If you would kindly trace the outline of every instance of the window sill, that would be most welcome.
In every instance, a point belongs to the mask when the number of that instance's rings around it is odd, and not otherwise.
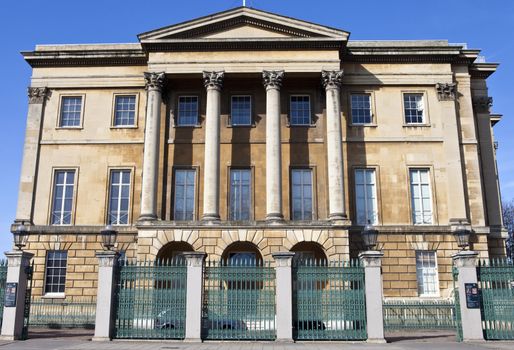
[[[351,127],[378,127],[378,124],[374,123],[368,123],[362,124],[352,123],[348,125]]]
[[[81,130],[84,128],[81,126],[59,126],[54,129],[58,130]]]
[[[289,128],[315,128],[316,126],[316,124],[304,124],[306,125],[300,124],[287,124],[286,126]]]
[[[256,124],[240,125],[231,125],[229,124],[225,126],[228,128],[245,128],[249,129],[252,128],[256,128]]]
[[[112,130],[129,129],[136,129],[139,127],[136,125],[128,125],[124,126],[111,126],[110,129]]]
[[[41,298],[46,299],[64,299],[66,298],[65,293],[47,293],[41,296],[43,297]]]
[[[185,129],[189,128],[193,128],[191,129],[198,128],[202,128],[202,126],[200,125],[173,125],[173,128],[182,129],[187,128]]]
[[[416,124],[418,123],[414,123],[410,124],[403,124],[404,129],[405,128],[412,127],[431,127],[431,124],[422,123]]]
[[[437,299],[441,298],[439,293],[437,294],[428,294],[430,295],[424,294],[420,295],[417,297],[424,299]]]

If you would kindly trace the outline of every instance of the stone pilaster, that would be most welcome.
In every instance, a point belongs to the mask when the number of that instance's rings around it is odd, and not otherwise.
[[[207,221],[216,221],[220,219],[219,215],[220,171],[220,99],[224,76],[224,71],[203,72],[203,78],[207,93],[206,117],[205,128],[205,153],[204,162],[203,213],[202,220]]]
[[[201,325],[202,321],[203,291],[203,267],[206,256],[206,253],[198,252],[187,252],[183,254],[186,260],[187,266],[187,280],[186,313],[185,341],[194,342],[201,342]]]
[[[279,307],[276,317],[276,326],[277,336],[276,340],[282,342],[293,342],[292,326],[293,322],[292,303],[293,294],[292,293],[292,263],[295,252],[278,252],[271,254],[276,262],[276,303]]]
[[[22,165],[19,188],[18,202],[15,222],[20,222],[33,223],[33,214],[34,196],[37,183],[36,182],[39,154],[39,145],[41,134],[41,126],[44,114],[45,103],[50,94],[49,88],[44,87],[29,87],[28,90],[29,103],[26,128]]]
[[[282,200],[282,173],[281,150],[281,118],[280,91],[284,74],[284,71],[263,71],[263,82],[266,89],[266,204],[267,212],[266,219],[269,221],[283,221]]]
[[[144,74],[146,86],[147,97],[144,152],[141,203],[141,212],[139,220],[153,220],[157,219],[157,197],[158,179],[159,159],[160,137],[161,111],[162,96],[165,80],[165,72],[156,73],[152,72],[148,72]]]
[[[113,299],[115,284],[115,271],[117,262],[119,256],[117,252],[111,251],[99,251],[95,253],[98,260],[98,285],[95,322],[95,332],[92,341],[108,341],[112,339],[113,321],[112,315],[114,308]]]
[[[329,200],[329,219],[334,220],[343,220],[347,219],[345,205],[344,189],[342,139],[340,88],[344,71],[340,71],[322,71],[322,82],[326,92],[326,117],[327,139],[328,186]]]

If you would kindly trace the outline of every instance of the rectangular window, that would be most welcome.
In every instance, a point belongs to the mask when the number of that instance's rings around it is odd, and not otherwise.
[[[424,108],[423,93],[407,93],[403,95],[404,99],[404,104],[405,124],[422,124],[425,122],[424,113]]]
[[[67,251],[57,250],[52,250],[47,252],[46,260],[45,283],[45,294],[50,293],[64,293],[65,289],[66,274],[67,266]]]
[[[296,95],[290,97],[290,125],[311,125],[311,117],[310,96],[306,95]]]
[[[252,124],[251,105],[251,96],[231,96],[231,126],[248,126]]]
[[[115,97],[114,125],[115,126],[135,126],[136,95],[119,95]]]
[[[376,178],[374,169],[355,169],[355,185],[356,209],[357,223],[360,225],[366,225],[368,222],[374,224],[378,223],[376,187]]]
[[[294,169],[291,171],[292,199],[292,220],[312,220],[312,206],[313,202],[312,189],[312,169]]]
[[[251,170],[247,169],[230,169],[230,220],[250,220],[251,204]]]
[[[178,103],[178,109],[177,126],[196,126],[198,123],[198,96],[180,96]]]
[[[418,294],[421,296],[438,296],[439,294],[438,272],[437,267],[437,260],[435,251],[416,251],[416,268],[417,274]]]
[[[77,127],[81,125],[82,100],[82,96],[63,96],[61,102],[61,108],[60,127]]]
[[[372,123],[371,100],[371,94],[351,94],[351,106],[352,124],[368,124]]]
[[[108,223],[112,225],[124,225],[128,224],[130,192],[130,180],[131,170],[112,170],[110,176],[109,206]]]
[[[432,224],[432,206],[429,171],[428,169],[411,169],[410,172],[411,194],[412,200],[412,208],[413,224]]]
[[[193,169],[177,169],[175,172],[175,183],[174,190],[175,188],[174,203],[174,220],[178,220],[185,221],[194,219],[195,184],[195,179],[196,171]]]
[[[53,198],[52,205],[51,224],[56,225],[66,225],[71,224],[74,189],[75,170],[59,170],[55,171],[54,180]]]

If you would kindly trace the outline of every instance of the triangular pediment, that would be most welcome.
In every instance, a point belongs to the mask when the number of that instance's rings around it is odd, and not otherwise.
[[[184,40],[192,41],[201,40],[227,40],[234,39],[241,40],[268,39],[291,40],[320,38],[322,39],[347,41],[349,33],[344,31],[263,11],[245,7],[240,7],[231,10],[166,27],[143,33],[138,36],[141,42],[145,43]]]

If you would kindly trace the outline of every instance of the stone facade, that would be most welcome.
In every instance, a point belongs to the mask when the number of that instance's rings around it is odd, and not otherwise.
[[[127,258],[150,259],[171,257],[170,252],[191,249],[208,254],[208,259],[227,258],[227,251],[254,249],[263,259],[272,261],[272,253],[291,250],[315,252],[314,256],[335,259],[357,258],[362,248],[356,214],[355,169],[374,168],[376,176],[376,209],[380,248],[384,251],[383,280],[385,297],[418,297],[416,251],[436,251],[440,297],[449,296],[452,290],[451,255],[459,250],[451,233],[460,222],[473,230],[472,248],[485,258],[505,255],[492,129],[493,119],[485,81],[498,65],[475,62],[479,52],[442,41],[349,42],[349,33],[248,8],[239,8],[139,35],[139,43],[112,45],[45,45],[23,55],[33,69],[17,216],[13,226],[23,221],[31,226],[27,250],[35,254],[34,295],[44,295],[47,251],[67,250],[66,290],[58,297],[95,297],[98,266],[94,253],[101,249],[99,231],[108,223],[109,175],[113,169],[126,169],[131,171],[127,225],[116,226],[119,233],[117,247]],[[414,225],[409,172],[412,167],[429,169],[432,224]],[[250,220],[229,221],[230,195],[230,169],[251,169]],[[291,168],[312,169],[312,220],[292,221]],[[59,169],[75,170],[70,223],[65,225],[52,225],[55,173]],[[174,220],[174,170],[195,168],[193,221]],[[231,126],[231,97],[235,95],[251,96],[251,126]],[[357,93],[370,95],[372,122],[365,125],[353,124],[350,96]],[[198,97],[198,124],[187,127],[177,125],[179,96]],[[134,125],[114,126],[115,97],[135,96]],[[309,96],[311,123],[303,126],[291,125],[290,95]],[[405,122],[403,93],[414,93],[423,97],[424,123],[410,124]],[[74,127],[62,127],[63,97],[81,97],[80,122]]]

